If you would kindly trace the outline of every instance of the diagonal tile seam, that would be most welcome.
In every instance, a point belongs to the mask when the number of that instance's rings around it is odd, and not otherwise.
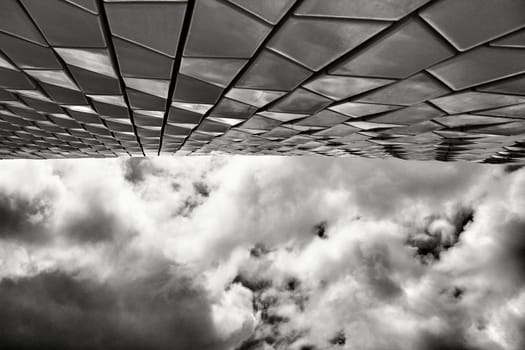
[[[303,0],[297,0],[282,16],[280,20],[275,24],[270,32],[264,39],[245,65],[243,66],[237,74],[232,80],[224,89],[219,97],[218,101],[225,97],[226,93],[236,84],[253,63],[255,59],[266,47],[266,46],[274,36],[285,23],[287,18],[291,16],[298,7],[302,4]],[[178,150],[183,147],[188,139],[191,135],[193,131],[199,127],[202,123],[209,115],[213,109],[213,107],[204,114],[202,116],[197,126],[185,138],[182,144],[180,145]],[[248,14],[252,17],[257,17],[258,20],[262,21],[261,19],[251,13],[235,5],[234,7],[239,9]],[[229,6],[232,4],[228,2]]]
[[[53,49],[54,48],[48,41],[42,32],[40,28],[35,22],[33,18],[27,9],[20,0],[17,0],[17,3],[21,9],[25,12],[28,17],[33,23],[36,29],[41,34],[44,41],[45,41],[49,48]],[[59,55],[55,55],[55,57],[60,64],[62,69],[67,76],[78,84],[72,75],[67,67],[67,65]],[[47,92],[43,89],[38,81],[24,72],[25,75],[32,81],[35,86],[39,88],[39,92],[40,91],[47,95]],[[48,115],[44,115],[49,122],[54,123],[49,117]],[[93,108],[93,106],[87,98],[87,101],[90,107]],[[103,125],[107,128],[105,121],[101,118]],[[113,133],[110,132],[113,138],[116,139]],[[22,71],[24,70],[20,69],[16,64],[14,65]],[[71,134],[68,129],[68,133],[73,136],[72,134]],[[52,134],[56,137],[55,133],[50,133]],[[88,130],[84,128],[87,133]]]
[[[163,121],[160,133],[159,143],[157,155],[161,155],[165,130],[170,111],[170,109],[177,81],[178,76],[182,61],[184,48],[187,40],[195,5],[196,0],[188,0],[187,2],[179,40],[172,68],[170,84],[168,89],[168,93],[166,99],[165,112],[163,117]]]
[[[401,26],[412,19],[412,14],[417,13],[428,6],[433,2],[430,2],[408,13],[400,20],[393,22],[375,34],[340,57],[328,64],[318,71],[314,73],[302,82],[300,87],[328,73],[328,71],[347,59],[360,50],[372,45],[375,41],[379,40],[383,37],[388,35],[391,30]],[[286,19],[294,15],[294,11],[303,1],[299,0],[283,15],[281,19],[274,27],[271,33],[267,36],[258,49],[243,68],[233,80],[225,89],[225,93],[220,97],[222,98],[229,89],[231,89],[244,73],[262,50],[266,48],[266,45],[284,23]],[[277,104],[291,94],[294,90],[274,100],[268,104],[256,110],[254,114],[256,114],[266,110]],[[370,93],[381,88],[379,87],[350,97],[341,101],[335,101],[330,104],[326,108],[358,97],[366,93]],[[436,32],[436,36],[452,48],[457,51],[448,41]],[[196,127],[196,129],[209,114],[211,109],[202,118],[200,122]],[[274,50],[269,49],[274,53],[279,55],[289,60],[289,58]],[[292,59],[291,61],[308,69],[305,65]],[[395,83],[401,80],[398,80],[381,87],[385,87]],[[182,147],[191,134],[185,138],[184,143],[180,146]],[[389,21],[381,21],[375,20],[372,22],[391,22]],[[425,24],[435,32],[435,30],[425,22]],[[358,21],[369,21],[366,19],[359,19]],[[443,84],[440,79],[435,79],[439,82]]]
[[[392,23],[360,44],[350,50],[338,58],[329,63],[321,69],[313,74],[302,82],[301,87],[315,80],[324,75],[329,75],[328,72],[336,67],[354,55],[354,54],[371,46],[376,42],[389,35],[391,31],[402,26],[413,18],[413,14],[417,13],[431,4],[433,2],[430,2],[420,7],[415,9],[411,12],[407,13],[403,18],[397,21],[372,20],[364,19],[356,19],[356,21],[388,22]],[[288,93],[256,111],[256,114],[263,110],[270,108],[290,94]],[[440,35],[438,35],[440,39],[444,41],[449,46],[453,48],[453,46]],[[366,91],[365,93],[371,93],[380,87]],[[348,101],[352,98],[358,97],[360,94],[344,99]],[[368,78],[383,78],[385,77],[380,77],[362,76]],[[344,100],[336,102],[341,104]],[[387,84],[381,87],[389,86],[390,84]],[[273,50],[271,51],[280,54]],[[391,84],[396,82],[395,80]],[[362,77],[360,76],[354,76],[357,77]]]
[[[103,0],[95,0],[99,8],[99,15],[103,34],[107,42],[107,46],[109,54],[111,60],[116,73],[120,88],[122,92],[122,96],[126,105],[130,117],[130,121],[138,144],[139,144],[142,153],[145,157],[144,149],[140,139],[134,119],[134,115],[130,105],[129,99],[127,95],[126,86],[124,82],[123,78],[120,72],[120,68],[115,49],[113,45],[112,35],[109,27],[109,23],[105,7]]]
[[[17,0],[18,4],[31,20],[46,42],[49,48],[53,49],[53,52],[55,47],[51,45],[45,37],[40,28],[35,24],[34,20],[21,1]],[[58,55],[55,55],[55,57],[60,64],[62,69],[68,76],[70,78],[78,84],[76,80],[69,71],[68,66],[64,60]],[[107,128],[111,135],[115,140],[119,140],[115,136],[113,132],[108,129],[105,120],[102,118],[100,118],[103,125]],[[45,89],[42,88],[40,84],[31,77],[29,76],[38,88],[45,93]],[[90,107],[93,108],[93,106],[89,99],[87,99],[87,102]],[[46,114],[46,117],[49,121],[53,123],[53,122]],[[137,141],[141,147],[140,141],[137,137]],[[88,130],[84,128],[85,132],[89,132]],[[104,23],[101,24],[104,30]],[[108,44],[108,50],[110,49]],[[69,135],[71,133],[68,131]]]

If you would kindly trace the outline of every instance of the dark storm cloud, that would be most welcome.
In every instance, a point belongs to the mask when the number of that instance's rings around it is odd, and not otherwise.
[[[495,258],[495,263],[498,264],[501,271],[509,276],[512,276],[517,283],[521,286],[525,286],[525,218],[516,216],[512,216],[508,221],[501,223],[494,228],[498,234],[501,241],[501,250]]]
[[[294,277],[289,277],[285,280],[284,284],[284,288],[289,291],[293,291],[297,290],[300,286],[301,284],[301,282],[298,278]]]
[[[210,186],[206,182],[202,181],[197,181],[192,183],[192,190],[181,203],[179,207],[174,210],[173,215],[175,217],[180,216],[185,217],[189,217],[194,211],[198,207],[205,202],[206,199],[210,196],[211,190]],[[178,187],[173,190],[177,191]]]
[[[441,237],[438,235],[431,235],[425,232],[414,237],[409,238],[409,243],[411,246],[416,248],[416,255],[422,263],[427,263],[431,262],[435,259],[439,259],[441,252],[443,249]]]
[[[408,236],[408,245],[416,249],[416,256],[422,263],[427,264],[440,259],[442,252],[449,249],[458,243],[461,235],[469,224],[474,221],[474,210],[471,208],[460,208],[450,217],[443,215],[432,215],[425,218],[423,227],[414,229],[419,232],[410,232]],[[441,229],[432,226],[441,222],[447,226],[449,226]]]
[[[121,217],[112,209],[103,207],[101,203],[93,201],[87,209],[68,218],[62,230],[64,235],[73,242],[78,243],[89,243],[108,242],[113,241],[119,238],[129,237],[134,233],[131,229],[127,228]]]
[[[518,171],[524,167],[524,165],[520,164],[509,164],[511,165],[506,165],[503,167],[506,173],[512,173]]]
[[[233,280],[232,283],[239,283],[244,287],[254,292],[259,292],[269,288],[272,284],[272,281],[267,279],[252,276],[248,276],[243,273],[238,273]]]
[[[256,243],[253,248],[250,249],[250,256],[254,258],[259,258],[269,253],[271,251],[262,243]]]
[[[418,349],[425,350],[479,350],[481,348],[470,345],[465,338],[464,334],[458,331],[450,331],[445,333],[437,333],[425,332],[421,334],[418,346]],[[493,349],[496,350],[497,348]]]
[[[326,234],[327,226],[328,225],[326,221],[321,221],[321,222],[317,224],[314,227],[315,235],[322,239],[327,239],[328,237],[327,232]]]
[[[130,158],[123,162],[124,174],[124,179],[134,184],[137,184],[143,182],[148,174],[150,173],[153,166],[152,162],[147,158]]]
[[[346,338],[344,330],[340,330],[342,331],[338,331],[333,337],[329,339],[329,343],[333,345],[337,345],[341,346],[345,345],[346,341]]]
[[[210,306],[204,293],[190,284],[185,279],[175,278],[162,271],[143,278],[122,283],[100,282],[58,271],[41,273],[35,276],[22,278],[17,280],[3,279],[0,284],[0,343],[3,349],[46,349],[63,350],[78,349],[95,350],[146,349],[150,350],[161,349],[179,350],[194,349],[221,349],[222,345],[216,336],[210,316]]]
[[[378,243],[364,253],[363,249],[356,249],[355,253],[362,262],[365,271],[364,276],[374,293],[381,299],[385,299],[394,298],[402,294],[402,290],[400,287],[391,277],[393,271],[393,267],[390,260],[390,252],[387,245]]]
[[[52,210],[50,200],[47,196],[43,195],[36,196],[35,198],[25,198],[18,194],[14,194],[0,193],[0,239],[14,240],[29,243],[40,243],[50,239],[46,231],[45,221]]]
[[[264,339],[249,339],[242,343],[236,350],[250,350],[261,349],[263,348],[265,343]]]
[[[525,317],[520,320],[519,319],[519,324],[518,331],[520,335],[519,337],[518,346],[519,349],[525,349]]]
[[[0,283],[0,349],[180,349],[231,350],[248,338],[239,349],[349,349],[478,350],[522,350],[511,340],[505,340],[522,316],[506,305],[521,307],[520,290],[524,284],[523,216],[516,209],[516,198],[510,198],[504,180],[520,176],[523,171],[506,172],[471,165],[308,158],[232,158],[219,167],[210,162],[197,165],[197,158],[168,160],[164,158],[60,166],[50,162],[28,180],[13,180],[0,171],[0,185],[6,188],[26,185],[23,200],[0,207],[0,215],[8,219],[1,225],[18,228],[39,225],[34,231],[57,240],[27,250],[29,238],[0,247],[0,270],[4,279]],[[164,256],[176,266],[183,266],[194,279],[159,272],[131,274],[144,270],[153,257]],[[55,188],[59,200],[47,202],[43,211],[35,210],[41,189]],[[432,264],[422,265],[413,255],[433,258]],[[475,328],[480,319],[486,324],[484,330]],[[415,241],[408,245],[407,234]],[[76,275],[60,271],[79,271]]]
[[[474,216],[475,212],[473,208],[461,208],[456,212],[454,218],[453,216],[452,223],[454,224],[455,228],[455,234],[457,238],[464,232],[468,224],[472,223],[474,219]]]
[[[50,195],[43,193],[37,193],[27,198],[15,193],[11,194],[0,193],[0,239],[2,239],[24,243],[41,244],[48,243],[56,237],[62,236],[76,243],[94,243],[114,240],[119,237],[130,236],[132,233],[122,218],[117,212],[116,208],[106,207],[104,203],[97,198],[86,199],[85,208],[79,212],[69,213],[60,218],[59,228],[53,225],[52,216],[56,211],[57,204]]]
[[[454,286],[453,287],[445,288],[445,289],[441,291],[441,294],[447,297],[448,301],[455,303],[459,302],[462,299],[466,292],[466,289],[462,287]]]
[[[174,180],[178,177],[174,174],[170,174],[167,169],[162,167],[159,163],[155,162],[150,158],[140,157],[134,157],[122,161],[123,176],[124,180],[134,185],[139,185],[147,182],[149,176],[160,177],[165,178],[165,181],[171,181],[172,189],[176,191],[180,188],[180,184]]]
[[[189,217],[197,207],[201,204],[202,204],[198,197],[191,195],[187,197],[186,197],[179,207],[175,209],[172,216],[175,217],[180,216],[185,217]]]
[[[244,276],[241,282],[238,275],[236,278],[237,283],[241,283],[254,291],[253,296],[253,309],[259,314],[259,322],[253,334],[238,347],[237,350],[246,350],[263,349],[268,346],[272,346],[276,349],[288,349],[292,343],[296,341],[304,335],[304,331],[288,325],[291,320],[289,316],[284,315],[279,312],[280,304],[288,302],[296,303],[305,295],[300,289],[300,281],[293,277],[289,277],[281,284],[272,285],[259,280],[254,276]],[[252,281],[248,281],[251,277]]]
[[[203,197],[209,197],[211,190],[208,185],[205,182],[201,181],[197,181],[199,182],[194,182],[193,185],[195,192],[199,195]]]

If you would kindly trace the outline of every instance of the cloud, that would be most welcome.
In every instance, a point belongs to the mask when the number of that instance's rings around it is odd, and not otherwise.
[[[34,198],[25,198],[17,194],[12,194],[0,193],[0,238],[8,240],[18,240],[30,243],[34,243],[46,241],[51,238],[46,233],[45,221],[48,216],[51,209],[51,205],[48,198],[39,195]]]
[[[0,343],[3,347],[11,349],[146,349],[185,349],[197,347],[203,349],[219,349],[223,346],[222,342],[215,334],[208,302],[204,293],[178,279],[173,281],[161,272],[148,276],[144,280],[99,282],[58,271],[52,271],[17,280],[5,279],[0,283],[0,303],[2,310],[0,317]]]
[[[195,175],[182,167],[145,162],[140,181],[130,181],[126,174],[126,166],[119,162],[66,162],[48,163],[13,163],[10,175],[0,179],[3,223],[0,227],[0,238],[5,249],[0,249],[0,293],[4,310],[0,319],[3,329],[0,335],[0,343],[7,348],[103,349],[184,349],[188,348],[227,349],[237,346],[251,334],[254,326],[250,295],[224,290],[212,298],[200,282],[199,271],[190,271],[170,260],[164,259],[162,251],[163,239],[170,235],[169,230],[162,226],[183,215],[179,213],[190,201],[193,207],[198,206],[211,190],[201,179],[214,165],[207,162],[203,165],[193,164]],[[31,174],[39,175],[38,186],[25,186],[32,181]],[[22,168],[30,175],[23,179],[14,175]],[[237,313],[231,310],[237,304]]]
[[[505,270],[508,275],[514,277],[517,282],[525,286],[525,217],[513,217],[501,224],[495,226],[495,231],[500,233],[500,250],[497,259],[501,265],[502,271]]]
[[[460,236],[464,231],[467,226],[471,223],[474,217],[474,211],[470,208],[456,208],[451,215],[441,214],[435,214],[424,218],[422,227],[415,227],[413,232],[409,233],[408,244],[416,249],[416,256],[423,263],[430,263],[440,259],[441,253],[453,247],[459,240]]]
[[[123,163],[124,171],[124,179],[134,184],[142,183],[151,171],[153,167],[149,158],[132,158]]]
[[[224,350],[235,349],[347,349],[382,350],[410,349],[521,350],[525,315],[525,235],[525,170],[472,164],[308,157],[190,157],[122,160],[27,162],[6,162],[0,177],[0,301],[7,312],[0,317],[5,329],[0,345],[16,340],[18,348],[34,348],[40,345],[57,348],[198,348]]]
[[[418,346],[422,349],[435,350],[476,350],[481,348],[469,345],[467,341],[465,340],[463,335],[457,332],[453,331],[443,334],[424,333],[421,337],[420,342]]]
[[[388,247],[384,244],[377,243],[365,253],[358,247],[355,252],[356,256],[362,261],[362,265],[364,269],[362,273],[369,284],[373,292],[377,294],[379,299],[385,299],[394,298],[402,294],[402,289],[391,277],[394,271],[390,259],[390,255]]]

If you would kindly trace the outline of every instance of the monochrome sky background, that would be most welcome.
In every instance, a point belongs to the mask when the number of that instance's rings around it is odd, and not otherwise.
[[[525,169],[461,163],[418,162],[345,158],[275,157],[179,157],[175,158],[37,161],[0,161],[0,349],[190,349],[209,350],[250,349],[467,350],[525,350]]]

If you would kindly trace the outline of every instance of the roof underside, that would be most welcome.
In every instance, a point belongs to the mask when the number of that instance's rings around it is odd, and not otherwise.
[[[525,0],[303,0],[205,0],[187,1],[1,0],[0,5],[0,158],[53,158],[182,155],[214,153],[388,157],[423,160],[462,160],[493,163],[523,162],[525,152]]]

